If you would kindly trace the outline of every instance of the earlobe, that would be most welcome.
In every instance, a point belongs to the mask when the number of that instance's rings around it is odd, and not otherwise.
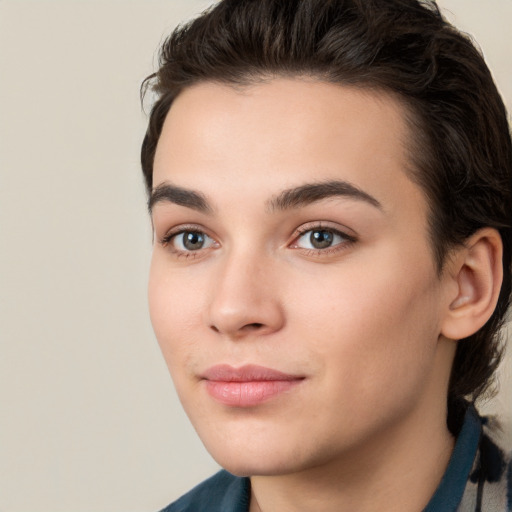
[[[452,268],[450,273],[451,279],[455,280],[455,296],[449,297],[449,307],[443,320],[441,334],[450,339],[457,340],[465,338],[475,333],[485,324],[492,314],[497,304],[503,278],[502,257],[502,240],[497,230],[490,228],[483,228],[470,237],[464,246],[457,250],[455,255],[451,262]]]

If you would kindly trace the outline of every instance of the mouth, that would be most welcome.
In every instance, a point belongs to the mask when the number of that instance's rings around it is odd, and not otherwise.
[[[253,407],[269,400],[288,391],[302,382],[305,377],[281,372],[273,369],[255,365],[247,365],[237,368],[227,365],[217,365],[208,369],[201,375],[201,379],[205,384],[206,390],[213,399],[222,404],[234,407]]]

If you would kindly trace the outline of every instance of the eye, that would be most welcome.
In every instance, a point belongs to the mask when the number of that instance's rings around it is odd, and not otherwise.
[[[170,243],[173,249],[179,252],[190,252],[208,248],[214,245],[215,241],[203,232],[199,231],[187,230],[172,234],[162,241],[163,244]]]
[[[303,232],[296,240],[294,246],[305,249],[321,250],[337,246],[344,243],[348,243],[355,240],[351,237],[331,228],[315,228]]]

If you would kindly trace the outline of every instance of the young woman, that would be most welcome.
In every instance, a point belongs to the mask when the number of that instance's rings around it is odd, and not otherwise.
[[[141,153],[155,240],[149,288],[150,311],[154,329],[185,410],[209,452],[225,469],[168,507],[167,511],[399,511],[512,510],[511,465],[473,405],[487,388],[500,357],[500,328],[509,304],[511,287],[512,147],[505,109],[484,61],[472,44],[443,19],[434,3],[411,0],[225,0],[173,34],[162,46],[160,68],[146,83],[158,93]]]

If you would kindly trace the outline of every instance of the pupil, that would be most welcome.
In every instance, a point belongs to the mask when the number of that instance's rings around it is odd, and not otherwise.
[[[328,231],[313,231],[310,236],[310,241],[313,247],[318,249],[325,248],[329,247],[332,243],[333,239],[333,234]]]
[[[195,250],[199,249],[203,246],[204,242],[204,237],[201,233],[195,232],[187,232],[185,234],[183,243],[186,248],[190,250]]]

